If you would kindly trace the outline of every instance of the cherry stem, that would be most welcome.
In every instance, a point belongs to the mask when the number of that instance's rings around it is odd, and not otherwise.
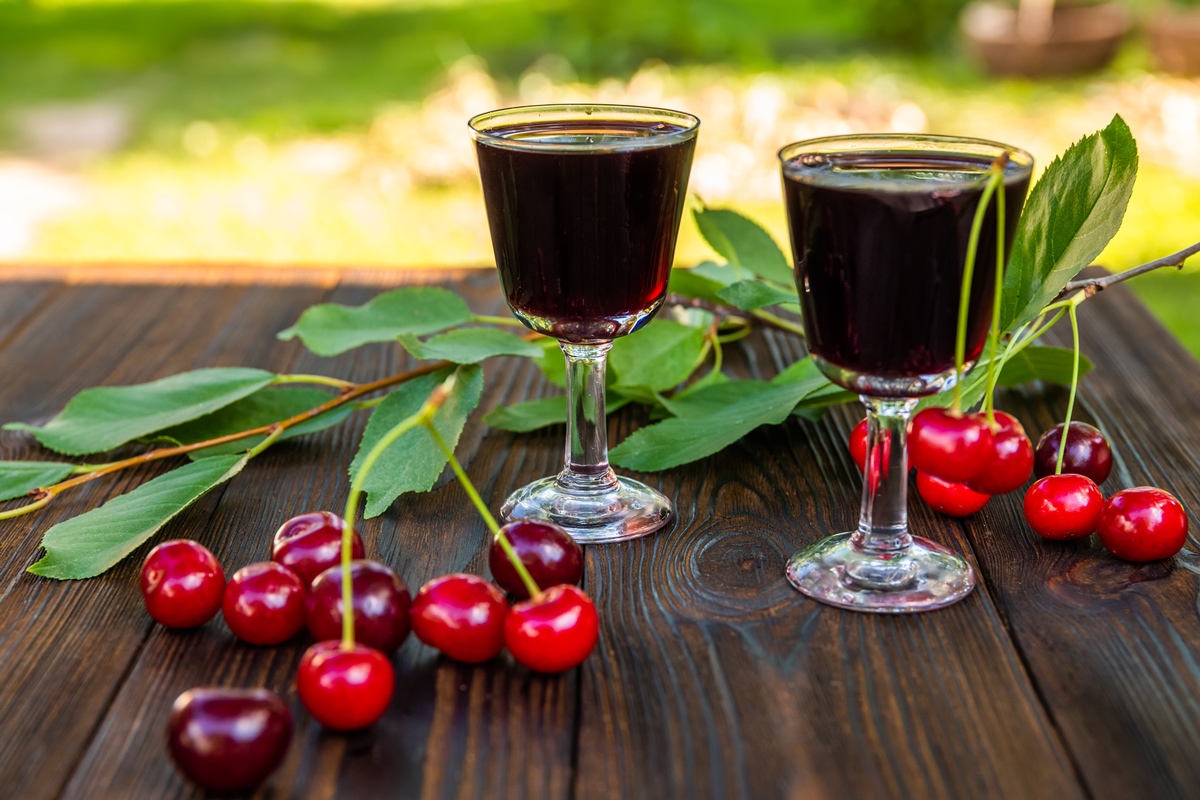
[[[985,214],[992,195],[1003,180],[1003,170],[1009,158],[1006,151],[995,160],[989,168],[989,176],[973,218],[968,243],[963,273],[955,347],[955,372],[956,376],[952,409],[956,413],[962,413],[962,382],[965,357],[965,344],[967,321],[973,277],[979,240]]]
[[[995,279],[990,337],[990,356],[988,360],[987,371],[986,417],[989,425],[995,428],[995,382],[998,376],[995,365],[1000,343],[999,319],[1002,311],[1005,263],[1005,204],[1006,196],[1004,191],[997,191],[996,196],[996,256]]]
[[[490,511],[454,454],[453,450],[441,435],[434,424],[431,417],[422,422],[433,439],[446,456],[463,489],[471,500],[520,578],[531,598],[535,600],[541,597],[542,592]]]
[[[1130,269],[1123,272],[1113,274],[1098,278],[1073,281],[1066,284],[1060,296],[1066,296],[1073,292],[1082,290],[1090,297],[1110,286],[1120,283],[1151,271],[1166,267],[1174,267],[1182,269],[1187,259],[1192,256],[1200,253],[1200,242],[1197,243],[1175,253]]]
[[[1067,308],[1071,323],[1073,339],[1073,364],[1072,381],[1068,401],[1062,436],[1059,447],[1055,473],[1057,475],[1061,474],[1062,470],[1075,399],[1076,397],[1079,377],[1080,355],[1080,345],[1077,315],[1077,308],[1080,302],[1086,297],[1082,292],[1071,299],[1076,302],[1070,303]]]
[[[276,376],[272,384],[288,384],[292,383],[326,385],[346,391],[356,388],[359,384],[355,382],[322,375],[308,374],[287,374]]]
[[[748,312],[753,316],[777,328],[794,333],[802,337],[806,336],[804,329],[800,324],[789,321],[767,311],[759,309]]]

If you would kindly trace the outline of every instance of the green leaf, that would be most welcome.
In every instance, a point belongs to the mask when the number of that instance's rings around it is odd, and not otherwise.
[[[30,431],[45,447],[70,455],[105,452],[125,443],[205,415],[243,398],[270,384],[276,376],[262,370],[242,368],[215,368],[182,373],[149,383],[132,386],[91,388],[81,392],[71,399],[60,414],[41,428],[18,423],[5,424],[5,429]]]
[[[73,465],[68,463],[39,461],[0,461],[0,501],[10,500],[27,495],[32,490],[48,486],[60,481],[72,473]]]
[[[744,280],[733,284],[718,291],[719,298],[739,308],[747,311],[783,303],[797,303],[798,295],[794,292],[785,291],[758,280]]]
[[[429,491],[446,465],[447,459],[423,427],[419,427],[403,435],[384,452],[367,476],[363,487],[368,495],[365,516],[370,518],[382,514],[402,493]],[[432,390],[444,380],[450,372],[448,368],[405,383],[386,397],[372,415],[350,469],[351,480],[356,479],[362,461],[378,441],[396,425],[419,410]],[[483,385],[483,370],[475,364],[457,367],[457,378],[453,391],[434,415],[434,424],[450,446],[455,447],[471,411],[478,405]]]
[[[543,355],[543,349],[537,344],[523,339],[511,333],[493,327],[458,328],[421,343],[414,334],[404,333],[398,336],[401,345],[416,358],[424,360],[444,360],[460,364],[473,364],[494,356],[520,356],[538,359]]]
[[[638,333],[616,340],[609,356],[609,364],[615,376],[614,387],[643,387],[655,391],[667,390],[686,380],[698,365],[705,340],[705,331],[669,320],[659,318]]]
[[[332,399],[336,395],[317,389],[298,387],[268,387],[206,416],[155,434],[156,439],[166,439],[177,444],[191,444],[278,422],[314,408]],[[343,421],[357,408],[351,403],[347,403],[289,428],[279,437],[281,441],[326,429]],[[243,452],[261,442],[266,436],[258,435],[188,453],[192,461],[220,454]]]
[[[763,424],[777,424],[785,420],[797,404],[811,388],[810,382],[801,380],[749,390],[742,399],[718,404],[710,400],[715,397],[725,400],[728,387],[747,382],[734,382],[712,386],[682,402],[698,410],[695,415],[679,416],[637,430],[610,452],[610,460],[621,467],[645,471],[657,471],[693,461],[714,454]]]
[[[772,390],[772,385],[768,382],[756,380],[728,380],[686,394],[681,394],[673,398],[660,397],[660,402],[671,415],[680,418],[703,418],[719,412],[731,405]]]
[[[484,417],[483,421],[492,427],[504,430],[523,433],[558,424],[565,424],[567,415],[566,400],[565,396],[557,396],[513,404],[506,407],[497,407]],[[606,411],[612,413],[628,404],[630,399],[609,393],[606,400]]]
[[[1083,138],[1052,162],[1034,187],[1023,210],[1005,277],[1000,329],[1007,332],[1036,318],[1072,278],[1101,252],[1119,228],[1134,185],[1138,162],[1137,147],[1126,123],[1117,115],[1104,130]]]
[[[1069,387],[1072,379],[1073,361],[1073,350],[1052,346],[1030,345],[1015,353],[1005,364],[1000,374],[998,382],[1001,386],[1010,387],[1037,380],[1041,380]],[[1087,357],[1081,354],[1079,374],[1081,378],[1093,369],[1093,364]]]
[[[557,341],[552,339],[548,339],[538,343],[542,351],[541,356],[533,359],[538,368],[549,381],[557,386],[565,388],[566,384],[566,369],[565,358]]]
[[[55,579],[81,579],[98,575],[113,566],[160,530],[163,526],[205,493],[240,472],[248,461],[246,456],[226,455],[196,461],[157,477],[126,494],[115,498],[97,508],[53,526],[44,536],[41,543],[47,554],[28,569],[31,573]]]
[[[727,281],[715,279],[704,274],[703,265],[691,268],[676,268],[671,271],[669,281],[668,292],[716,303],[722,302],[717,293],[722,287],[729,285]],[[711,262],[706,262],[715,267]]]
[[[701,234],[713,249],[733,265],[753,275],[785,285],[790,285],[793,280],[792,271],[785,255],[768,232],[752,220],[731,210],[702,208],[695,211],[694,216]]]
[[[307,309],[295,324],[278,334],[278,339],[287,340],[299,337],[308,349],[321,356],[332,356],[368,343],[393,341],[402,334],[417,336],[432,334],[470,321],[471,313],[465,302],[455,293],[439,287],[408,287],[380,294],[362,306],[353,307],[337,304],[321,304]]]

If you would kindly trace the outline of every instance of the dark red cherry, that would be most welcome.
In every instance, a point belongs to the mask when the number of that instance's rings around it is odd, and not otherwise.
[[[1062,472],[1085,475],[1098,485],[1103,483],[1110,474],[1112,466],[1112,453],[1108,441],[1097,428],[1082,422],[1071,422],[1067,440],[1067,448],[1063,460]],[[1036,447],[1034,472],[1039,478],[1055,474],[1064,425],[1059,424],[1042,435]]]
[[[141,571],[140,582],[146,608],[153,619],[165,626],[175,628],[189,628],[201,625],[211,619],[221,607],[225,583],[224,573],[212,553],[194,540],[172,540],[158,545],[147,555]]]
[[[173,705],[167,728],[168,750],[177,767],[188,779],[208,790],[220,792],[247,791],[260,785],[280,764],[285,756],[293,734],[293,720],[287,705],[276,693],[263,689],[195,688],[180,695]]]
[[[226,586],[222,608],[227,625],[237,638],[256,645],[276,645],[294,636],[304,625],[304,609],[305,587],[300,578],[288,569],[273,561],[251,564],[235,573]]]
[[[558,585],[546,591],[539,597],[521,602],[512,607],[505,622],[505,643],[515,659],[528,668],[543,673],[558,673],[572,668],[583,662],[592,651],[598,639],[598,616],[593,603],[583,591],[573,585]]]
[[[1038,480],[1027,490],[1024,500],[1024,514],[1031,528],[1045,538],[1057,540],[1084,538],[1094,532],[1104,503],[1102,494],[1092,479],[1076,474],[1050,475]]]
[[[337,641],[325,641],[311,646],[302,657],[297,673],[297,690],[301,701],[315,719],[324,726],[338,730],[354,730],[372,725],[381,718],[389,706],[394,689],[395,676],[392,664],[382,652],[360,644],[347,648]]]
[[[923,500],[934,510],[946,515],[956,517],[964,517],[975,513],[982,509],[990,499],[989,495],[977,492],[965,485],[952,483],[918,471],[916,481],[918,492]]]
[[[993,434],[991,456],[983,471],[968,483],[971,489],[983,494],[990,495],[1006,494],[1023,486],[1033,471],[1034,453],[1032,444],[1023,432],[1011,429],[1001,429]]]
[[[420,641],[459,661],[470,663],[480,663],[494,658],[504,647],[504,622],[509,610],[505,597],[497,586],[476,575],[460,573],[438,577],[422,586],[413,602],[411,613],[413,631]]]
[[[411,598],[407,585],[391,570],[376,561],[359,560],[351,562],[351,572],[356,641],[386,653],[394,652],[404,641],[410,630],[409,613]],[[342,633],[342,571],[339,565],[322,572],[313,583],[305,602],[305,620],[308,630],[317,641],[340,640]]]
[[[1102,543],[1109,552],[1125,561],[1144,562],[1168,558],[1179,552],[1187,540],[1188,520],[1183,507],[1175,497],[1166,491],[1151,487],[1136,487],[1115,493],[1104,505],[1097,524],[1097,532]]]
[[[342,539],[346,524],[342,517],[330,512],[321,511],[303,514],[290,519],[281,526],[274,536],[271,558],[294,572],[304,583],[305,588],[309,587],[319,574],[329,568],[341,563]],[[366,556],[362,539],[355,530],[352,540],[352,559],[361,559]]]
[[[539,588],[545,589],[558,584],[579,584],[583,573],[583,550],[564,529],[550,522],[532,519],[523,519],[507,523],[502,530]],[[489,550],[489,566],[496,583],[520,599],[529,598],[529,593],[499,543],[494,540]]]
[[[909,439],[909,454],[911,465],[918,470],[953,483],[967,483],[980,474],[990,461],[993,435],[984,418],[977,414],[961,415],[942,408],[927,408],[913,417]]]

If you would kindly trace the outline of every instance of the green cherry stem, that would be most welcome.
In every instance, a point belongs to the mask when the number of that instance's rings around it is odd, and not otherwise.
[[[990,335],[990,355],[987,366],[987,391],[985,404],[988,426],[996,427],[994,409],[995,383],[999,375],[995,368],[1000,342],[1000,332],[999,321],[1002,311],[1005,263],[1005,204],[1006,196],[1004,191],[996,191],[996,258],[993,306]]]
[[[989,168],[989,176],[977,206],[970,231],[963,273],[955,347],[955,382],[952,409],[955,413],[962,413],[962,390],[963,368],[965,361],[965,343],[968,311],[979,239],[988,204],[1003,178],[1003,168],[1009,158],[1006,151]]]
[[[432,438],[446,456],[463,489],[467,494],[517,573],[529,594],[535,600],[541,597],[542,592],[511,544],[457,459],[452,449],[438,431],[430,417],[422,421]]]
[[[1067,309],[1071,323],[1073,339],[1073,364],[1072,379],[1062,437],[1060,441],[1055,473],[1056,475],[1061,474],[1067,443],[1068,434],[1078,387],[1080,359],[1080,345],[1077,315],[1077,308],[1079,304],[1087,296],[1082,292],[1073,297]]]

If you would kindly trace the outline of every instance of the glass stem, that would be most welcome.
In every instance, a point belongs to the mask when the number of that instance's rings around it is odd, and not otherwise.
[[[616,476],[609,467],[605,410],[606,385],[605,380],[607,355],[612,346],[611,342],[580,344],[559,342],[567,363],[567,434],[564,469],[556,481],[562,488],[573,493],[600,493],[610,491],[617,486]]]
[[[879,588],[894,588],[906,584],[915,577],[910,560],[903,558],[913,542],[907,523],[907,498],[908,472],[906,438],[908,422],[917,403],[917,399],[890,399],[863,396],[868,414],[868,447],[859,527],[852,537],[853,548],[867,558],[848,571],[849,577],[859,584]]]

